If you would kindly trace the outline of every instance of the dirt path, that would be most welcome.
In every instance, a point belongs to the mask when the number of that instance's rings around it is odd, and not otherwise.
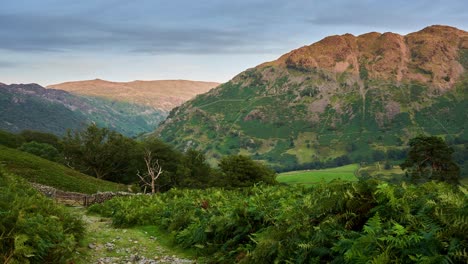
[[[152,236],[142,228],[119,229],[112,227],[110,219],[98,216],[88,215],[85,214],[85,208],[75,207],[70,207],[70,210],[82,216],[83,219],[86,224],[87,232],[86,236],[83,242],[83,246],[76,251],[75,263],[79,264],[83,264],[100,263],[98,264],[114,263],[118,264],[123,263],[127,264],[134,263],[142,264],[165,263],[194,263],[194,261],[176,256],[174,252],[162,246],[157,236]]]

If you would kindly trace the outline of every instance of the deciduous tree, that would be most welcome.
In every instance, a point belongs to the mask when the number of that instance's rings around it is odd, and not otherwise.
[[[124,178],[126,174],[131,173],[135,175],[136,171],[130,171],[132,168],[131,163],[135,158],[136,142],[118,133],[105,128],[99,128],[97,125],[93,124],[83,131],[73,133],[69,131],[63,139],[63,150],[66,161],[69,166],[94,176],[101,179],[107,179],[119,182]]]
[[[453,149],[448,146],[443,139],[435,136],[419,136],[410,140],[409,143],[410,148],[406,160],[400,165],[402,169],[407,171],[408,174],[413,182],[424,182],[430,180],[444,181],[454,184],[459,183],[460,174],[460,170],[457,164],[452,159]]]
[[[262,164],[258,162],[254,161],[250,158],[246,156],[240,155],[232,155],[223,157],[219,163],[219,167],[224,175],[225,179],[227,185],[231,187],[242,187],[251,186],[256,183],[263,182],[268,184],[272,184],[276,182],[275,177],[276,175],[274,171]]]

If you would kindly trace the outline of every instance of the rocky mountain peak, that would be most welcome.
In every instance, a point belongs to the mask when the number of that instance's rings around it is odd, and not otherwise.
[[[329,36],[311,45],[302,47],[281,56],[278,60],[260,65],[259,67],[263,67],[275,65],[306,70],[314,70],[319,69],[339,73],[348,72],[362,78],[403,81],[415,81],[430,85],[441,90],[450,89],[464,70],[462,65],[457,61],[461,50],[468,48],[468,32],[448,26],[434,25],[404,36],[392,32],[381,33],[373,32],[357,36],[349,34]]]

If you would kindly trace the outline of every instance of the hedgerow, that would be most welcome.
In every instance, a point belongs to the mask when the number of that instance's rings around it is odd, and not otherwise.
[[[421,185],[394,185],[370,180],[348,183],[337,181],[308,188],[285,186],[256,186],[244,189],[227,191],[220,189],[196,190],[172,190],[164,194],[119,198],[91,207],[90,211],[97,212],[112,217],[114,225],[122,227],[141,225],[155,225],[168,231],[179,247],[196,249],[208,262],[231,263],[438,263],[465,263],[468,259],[468,240],[466,236],[468,229],[468,193],[466,189],[432,182]]]

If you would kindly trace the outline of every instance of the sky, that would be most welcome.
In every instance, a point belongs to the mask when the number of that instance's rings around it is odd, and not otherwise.
[[[194,0],[0,0],[0,83],[37,83],[46,85],[75,80],[102,79],[115,81],[179,79],[226,82],[242,71],[267,61],[275,60],[283,54],[305,45],[309,45],[327,36],[349,33],[357,35],[373,31],[406,34],[434,24],[450,25],[468,31],[468,0],[394,0],[390,1],[360,0]]]

